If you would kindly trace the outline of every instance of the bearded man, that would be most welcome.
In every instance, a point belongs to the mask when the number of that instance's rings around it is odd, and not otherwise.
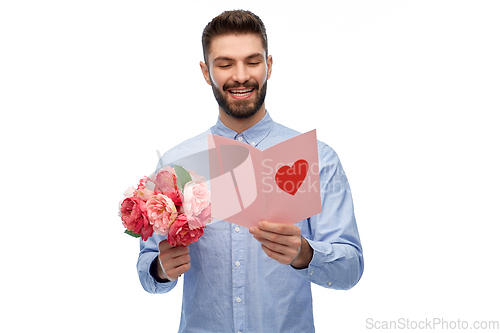
[[[183,298],[179,332],[278,332],[297,333],[314,332],[311,287],[311,282],[327,288],[347,290],[356,285],[363,273],[364,261],[349,186],[336,151],[318,140],[318,151],[322,212],[295,224],[285,224],[263,221],[249,229],[224,221],[208,224],[202,238],[187,247],[172,247],[163,236],[155,235],[142,242],[137,267],[140,280],[145,290],[151,293],[167,293],[175,287],[179,276],[184,274]],[[208,148],[207,134],[214,134],[246,143],[262,150],[300,134],[273,121],[265,106],[267,83],[272,74],[273,58],[269,55],[266,29],[259,17],[248,11],[226,11],[215,18],[205,27],[202,37],[204,60],[200,65],[204,79],[211,87],[219,106],[218,121],[209,130],[182,143],[168,151],[160,160],[163,165]],[[160,323],[169,321],[161,317],[153,319]]]

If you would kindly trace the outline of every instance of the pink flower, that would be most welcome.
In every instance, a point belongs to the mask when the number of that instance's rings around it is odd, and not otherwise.
[[[134,196],[135,189],[133,187],[129,187],[123,194],[125,198],[126,198]]]
[[[154,189],[154,184],[150,178],[146,176],[144,176],[140,181],[138,186],[137,189],[144,189],[146,188],[150,190]]]
[[[198,218],[190,216],[184,214],[180,214],[171,226],[168,235],[168,242],[173,246],[187,246],[192,243],[197,241],[204,234],[203,228],[204,228]]]
[[[197,174],[192,170],[187,170],[191,177],[192,181],[199,182],[203,182],[205,181],[205,177],[201,176]]]
[[[197,217],[200,221],[203,227],[204,226],[205,226],[212,221],[211,212],[211,204],[209,204]]]
[[[141,199],[146,202],[153,194],[154,196],[154,192],[146,188],[141,188],[143,189],[139,189],[135,190],[134,195],[135,196]]]
[[[184,202],[183,200],[184,213],[187,215],[198,216],[210,203],[210,193],[206,182],[201,182],[191,181],[186,183],[184,187]]]
[[[174,170],[171,166],[166,166],[157,172],[155,179],[156,186],[154,191],[163,193],[174,192],[177,190],[177,178]]]
[[[153,226],[153,230],[159,235],[166,236],[168,233],[170,225],[174,222],[177,216],[177,210],[174,203],[168,196],[161,194],[155,194],[150,197],[146,203],[147,214]]]
[[[141,238],[145,241],[153,234],[153,229],[149,222],[148,217],[147,219],[146,203],[140,199],[136,197],[128,197],[122,201],[120,212],[123,224],[126,229],[135,232],[133,233],[141,234]]]
[[[145,177],[141,179],[137,188],[134,192],[134,196],[135,196],[145,201],[147,201],[154,193],[154,189],[155,185],[151,180],[149,177],[145,176]]]

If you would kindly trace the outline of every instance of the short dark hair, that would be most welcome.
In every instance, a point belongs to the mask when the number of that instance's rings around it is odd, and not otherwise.
[[[203,54],[205,62],[208,66],[207,60],[210,47],[212,41],[215,37],[233,34],[240,34],[253,33],[258,34],[261,38],[264,49],[267,57],[268,53],[268,44],[266,30],[264,24],[260,18],[252,12],[243,10],[233,10],[231,11],[226,11],[217,16],[210,22],[207,25],[204,29],[202,36],[202,40]]]

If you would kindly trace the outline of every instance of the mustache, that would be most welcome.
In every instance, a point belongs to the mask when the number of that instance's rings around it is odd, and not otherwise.
[[[228,89],[239,88],[254,88],[258,90],[259,88],[259,84],[256,82],[246,82],[242,84],[231,83],[233,84],[228,83],[224,84],[222,88],[223,91],[227,91]]]

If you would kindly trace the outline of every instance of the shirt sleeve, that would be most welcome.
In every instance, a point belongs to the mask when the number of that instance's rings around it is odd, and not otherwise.
[[[312,282],[327,288],[346,290],[356,285],[362,275],[364,267],[363,254],[355,218],[350,187],[344,171],[337,155],[333,149],[323,144],[318,147],[319,152],[322,212],[306,220],[308,226],[303,226],[302,234],[313,250],[313,257],[308,267],[296,271],[301,275]]]
[[[140,240],[140,251],[137,265],[137,269],[140,281],[145,291],[155,294],[167,293],[175,287],[178,281],[161,282],[157,281],[151,274],[151,266],[155,259],[159,255],[158,246],[159,242],[165,238],[154,233],[147,241]]]

